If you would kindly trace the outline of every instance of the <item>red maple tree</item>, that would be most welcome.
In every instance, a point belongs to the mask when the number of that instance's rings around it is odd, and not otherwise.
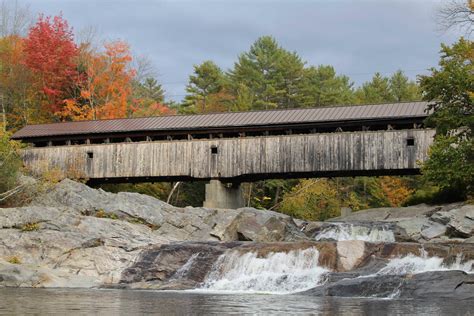
[[[25,65],[32,70],[36,77],[38,88],[45,96],[45,105],[52,115],[59,111],[64,104],[64,102],[78,77],[76,66],[76,58],[78,55],[78,48],[74,42],[72,30],[68,25],[67,21],[60,16],[50,17],[45,17],[41,15],[36,23],[30,30],[28,35],[24,41]]]

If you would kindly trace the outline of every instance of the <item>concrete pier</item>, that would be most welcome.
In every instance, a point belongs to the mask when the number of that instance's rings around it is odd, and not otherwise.
[[[242,192],[240,184],[229,184],[223,183],[218,180],[211,180],[209,184],[206,184],[205,191],[205,196],[204,207],[211,208],[218,208],[235,209],[240,208],[245,206]]]

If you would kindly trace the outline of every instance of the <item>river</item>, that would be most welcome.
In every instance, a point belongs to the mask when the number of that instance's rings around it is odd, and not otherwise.
[[[346,315],[469,315],[474,309],[474,302],[464,301],[434,300],[403,300],[389,299],[312,297],[295,295],[230,294],[199,293],[180,291],[174,292],[115,290],[56,289],[4,288],[0,290],[0,314],[7,315],[133,315],[147,314],[168,315],[249,314],[281,314],[292,315],[296,314],[329,315],[339,314]]]

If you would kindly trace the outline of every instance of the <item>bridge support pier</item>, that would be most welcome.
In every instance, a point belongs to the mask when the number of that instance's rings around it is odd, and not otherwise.
[[[245,206],[242,192],[240,184],[225,184],[218,180],[211,180],[209,184],[206,184],[205,189],[205,196],[204,207],[211,208],[220,208],[235,209],[240,208]]]

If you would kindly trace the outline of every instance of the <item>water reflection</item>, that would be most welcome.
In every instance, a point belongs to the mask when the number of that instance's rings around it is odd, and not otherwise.
[[[348,315],[447,315],[465,315],[474,309],[474,302],[464,301],[448,301],[444,300],[428,301],[387,300],[387,299],[322,298],[294,295],[225,295],[178,292],[136,291],[114,290],[82,290],[48,289],[5,289],[0,289],[0,314],[73,315],[89,315],[93,314],[108,315],[127,315],[146,314],[169,315],[252,314],[292,314],[333,315],[337,314]]]

